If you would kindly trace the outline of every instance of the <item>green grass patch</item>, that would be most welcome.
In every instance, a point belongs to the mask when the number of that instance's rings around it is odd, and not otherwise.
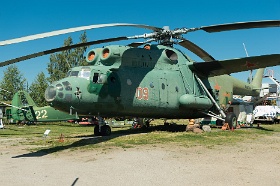
[[[153,124],[149,129],[133,129],[129,126],[125,126],[117,128],[112,128],[112,136],[93,136],[93,126],[82,126],[75,124],[63,122],[58,123],[51,123],[32,125],[26,125],[22,126],[18,125],[6,125],[4,129],[0,130],[0,139],[17,139],[11,145],[29,148],[31,152],[44,153],[53,153],[65,150],[84,150],[97,149],[125,148],[132,148],[141,145],[151,145],[164,144],[177,145],[186,147],[201,146],[212,148],[221,145],[232,145],[242,141],[258,139],[271,135],[280,135],[280,125],[261,125],[261,127],[257,127],[238,129],[231,131],[224,131],[219,128],[212,128],[211,132],[195,133],[185,131],[186,127],[184,124],[169,126],[165,126],[157,124]],[[51,131],[47,137],[43,137],[44,132],[48,129]]]

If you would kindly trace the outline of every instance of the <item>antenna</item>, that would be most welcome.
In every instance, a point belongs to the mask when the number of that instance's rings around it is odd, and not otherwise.
[[[247,58],[248,57],[249,57],[245,44],[244,42],[243,45]],[[249,81],[250,84],[252,81],[252,70],[250,70]]]

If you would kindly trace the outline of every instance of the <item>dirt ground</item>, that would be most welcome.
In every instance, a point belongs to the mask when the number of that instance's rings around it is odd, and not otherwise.
[[[233,146],[218,146],[210,149],[203,147],[193,147],[189,148],[175,145],[164,145],[160,144],[139,146],[124,149],[120,148],[103,150],[98,149],[79,151],[67,150],[59,152],[48,154],[37,152],[31,153],[25,150],[26,146],[13,145],[17,139],[6,139],[0,138],[0,157],[1,161],[0,166],[0,175],[1,185],[9,186],[26,185],[30,186],[35,185],[73,185],[77,186],[96,185],[113,185],[115,186],[136,185],[213,185],[217,186],[222,185],[274,185],[280,185],[280,134],[272,136],[240,143]]]

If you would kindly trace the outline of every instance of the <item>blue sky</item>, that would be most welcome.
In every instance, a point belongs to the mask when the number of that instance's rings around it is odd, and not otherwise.
[[[234,0],[230,1],[214,0],[210,1],[206,0],[188,1],[184,0],[170,1],[154,0],[156,1],[127,1],[129,0],[119,1],[61,0],[51,0],[29,1],[10,0],[1,2],[0,11],[0,41],[50,31],[86,25],[110,23],[126,23],[145,24],[158,27],[162,27],[168,25],[171,29],[185,27],[196,27],[227,23],[264,20],[280,20],[280,0]],[[280,27],[270,28],[243,30],[215,33],[208,33],[201,30],[196,32],[189,33],[183,36],[204,49],[214,57],[219,60],[244,57],[247,56],[242,45],[245,43],[249,56],[253,56],[269,54],[280,54]],[[0,61],[4,61],[16,57],[62,46],[64,39],[70,36],[78,43],[81,32],[64,35],[0,47]],[[119,36],[131,36],[145,33],[149,33],[149,30],[134,28],[124,28],[117,27],[113,28],[106,28],[91,30],[87,31],[88,41]],[[47,64],[49,61],[49,56],[45,56],[24,61],[16,64],[24,76],[30,84],[40,71],[47,73]],[[246,80],[250,72],[243,72],[232,75],[242,80]],[[202,61],[187,50],[185,51],[192,58],[197,61]],[[113,42],[108,44],[127,44],[134,41]],[[272,67],[273,70],[280,75],[279,67]],[[1,67],[0,79],[6,67]],[[90,47],[101,47],[99,45]],[[271,80],[263,80],[269,82]]]

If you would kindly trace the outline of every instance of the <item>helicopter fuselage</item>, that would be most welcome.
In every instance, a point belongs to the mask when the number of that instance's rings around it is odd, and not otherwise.
[[[155,118],[197,118],[205,116],[204,112],[210,110],[216,111],[213,103],[206,91],[205,88],[210,92],[211,96],[221,107],[231,102],[234,93],[239,93],[245,95],[257,95],[257,93],[250,84],[241,82],[228,75],[209,77],[199,74],[194,73],[192,69],[193,61],[187,56],[180,51],[171,47],[160,45],[149,45],[148,48],[133,48],[128,46],[112,45],[103,48],[99,48],[89,51],[87,58],[90,66],[81,66],[72,68],[68,73],[67,77],[50,85],[45,92],[45,99],[55,108],[67,112],[71,109],[75,110],[79,115],[95,115],[99,114],[104,117],[127,116],[133,116]],[[204,87],[198,80],[202,80]]]

